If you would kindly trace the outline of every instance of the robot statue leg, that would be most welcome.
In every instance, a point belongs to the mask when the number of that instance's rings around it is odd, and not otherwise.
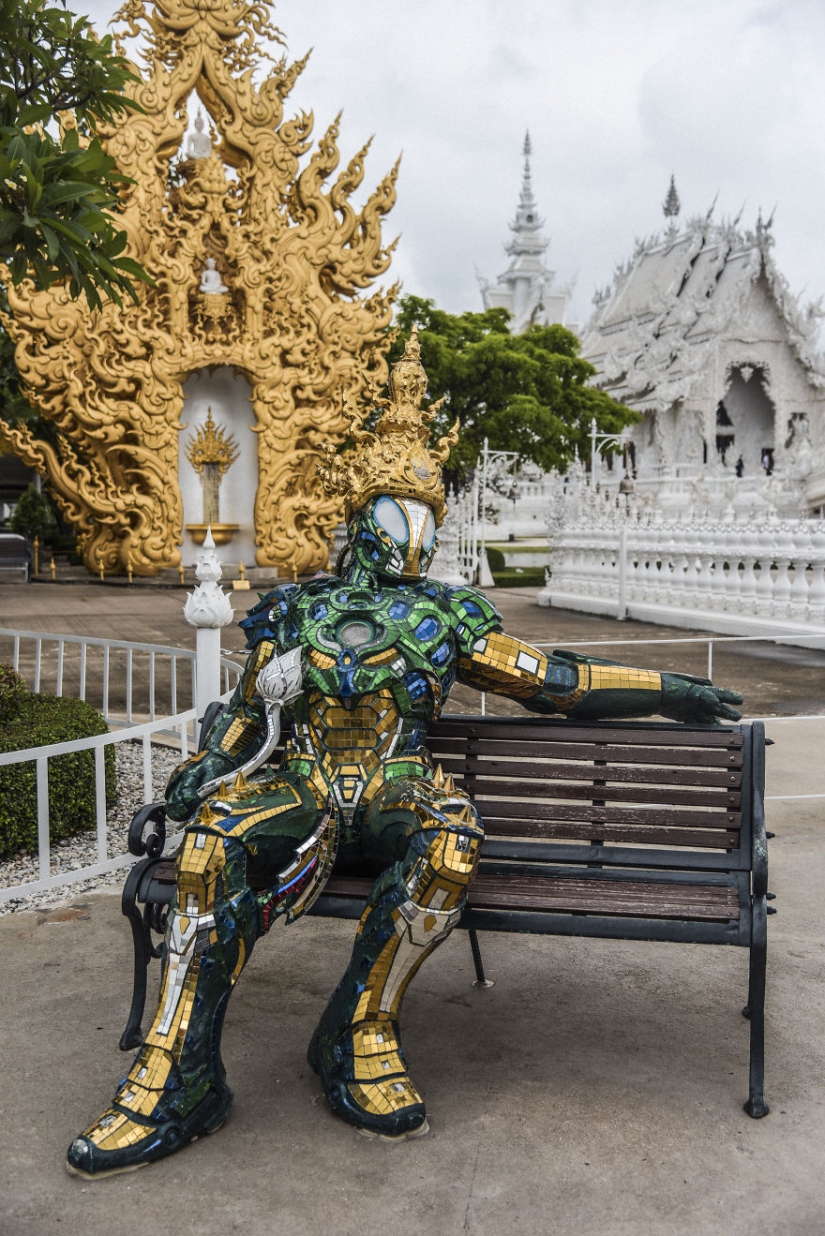
[[[437,770],[434,781],[412,776],[387,785],[373,801],[363,827],[368,853],[394,863],[377,880],[362,916],[349,966],[327,1007],[309,1047],[308,1062],[319,1073],[331,1110],[367,1135],[393,1139],[423,1135],[428,1129],[423,1101],[409,1077],[400,1041],[398,1022],[403,993],[425,958],[445,939],[460,917],[479,857],[484,830],[469,799]]]
[[[334,860],[335,830],[327,802],[311,783],[289,773],[247,783],[240,777],[230,792],[222,786],[187,827],[178,859],[176,893],[168,923],[159,1006],[146,1040],[108,1110],[71,1144],[68,1154],[69,1171],[91,1177],[136,1169],[169,1154],[202,1134],[214,1132],[224,1122],[233,1101],[220,1053],[220,1037],[229,996],[257,940],[279,916],[291,921],[304,911],[321,890]]]

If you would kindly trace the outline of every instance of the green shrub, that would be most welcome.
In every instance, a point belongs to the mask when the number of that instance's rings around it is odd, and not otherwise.
[[[502,551],[493,547],[487,547],[486,550],[488,562],[491,572],[495,573],[506,569],[505,558]]]
[[[21,698],[27,693],[26,684],[20,675],[10,665],[0,664],[0,727],[8,724],[19,715]]]
[[[89,704],[76,699],[24,693],[19,698],[19,711],[16,717],[0,728],[0,753],[70,741],[108,732],[105,721]],[[64,754],[49,760],[50,839],[52,844],[95,826],[95,793],[94,750]],[[0,767],[0,858],[5,858],[20,850],[35,852],[37,848],[36,768],[33,760],[22,764]],[[116,792],[115,750],[109,745],[105,750],[106,806],[113,804]]]
[[[520,569],[510,567],[493,573],[496,586],[508,588],[517,587],[542,587],[545,582],[545,568],[541,566],[527,567]]]

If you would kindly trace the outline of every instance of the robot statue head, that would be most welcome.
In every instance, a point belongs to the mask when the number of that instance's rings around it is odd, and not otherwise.
[[[355,512],[348,528],[348,544],[356,561],[367,570],[378,575],[402,578],[418,578],[426,574],[438,546],[435,518],[432,507],[418,500],[382,494],[368,502],[366,506]]]
[[[430,424],[442,401],[425,410],[420,407],[428,381],[421,363],[417,332],[414,328],[401,359],[393,367],[389,381],[389,394],[373,433],[361,428],[365,416],[353,411],[350,434],[355,446],[345,455],[337,455],[335,446],[325,445],[326,463],[318,467],[326,492],[343,498],[351,559],[371,574],[401,578],[417,578],[426,574],[438,545],[436,533],[446,514],[441,468],[458,438],[458,423],[433,446],[429,446]]]

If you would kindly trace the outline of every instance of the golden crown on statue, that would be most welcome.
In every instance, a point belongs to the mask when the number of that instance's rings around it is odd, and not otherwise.
[[[437,526],[441,525],[447,510],[442,481],[442,466],[458,439],[459,421],[432,448],[428,446],[430,431],[429,426],[444,399],[423,410],[420,405],[427,389],[427,375],[421,363],[417,330],[414,326],[401,359],[393,366],[388,382],[390,398],[381,405],[382,411],[373,433],[361,428],[366,415],[349,406],[351,418],[350,434],[356,445],[344,455],[337,455],[335,446],[328,444],[323,447],[327,461],[317,467],[326,492],[343,497],[346,521],[375,497],[386,494],[419,500],[432,507]]]

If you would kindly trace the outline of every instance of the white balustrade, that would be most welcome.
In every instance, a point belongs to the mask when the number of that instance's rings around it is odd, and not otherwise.
[[[627,513],[586,490],[553,533],[550,579],[539,595],[539,603],[616,614],[622,594],[633,616],[674,623],[679,615],[695,614],[695,624],[729,632],[738,622],[744,635],[757,623],[787,624],[801,630],[825,629],[825,521],[813,519],[785,520],[769,519],[756,526],[731,519],[718,522],[703,518],[690,525],[640,515],[630,507]],[[623,528],[628,548],[623,568],[619,546]],[[724,623],[714,628],[714,615]]]

